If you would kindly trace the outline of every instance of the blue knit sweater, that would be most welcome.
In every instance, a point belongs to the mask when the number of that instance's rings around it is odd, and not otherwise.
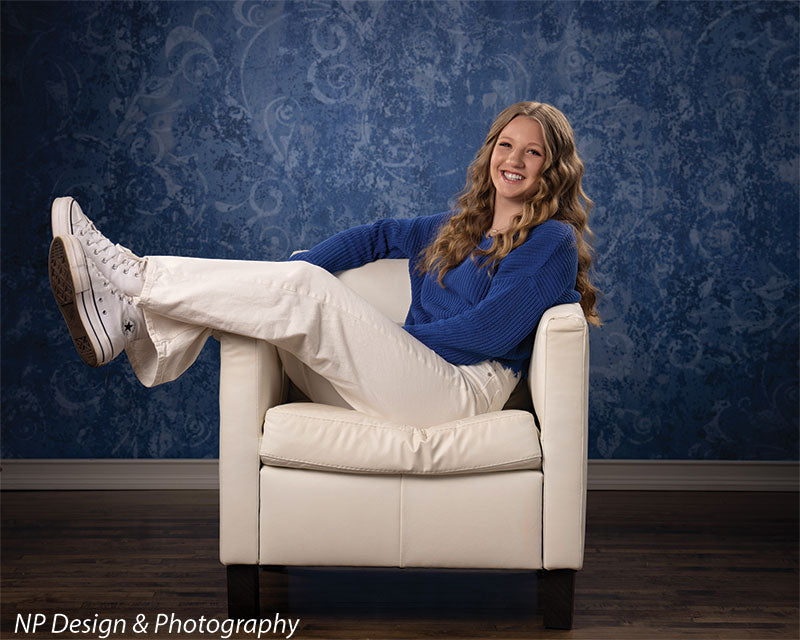
[[[403,328],[452,364],[474,364],[488,360],[496,360],[514,371],[526,374],[536,327],[545,309],[556,304],[578,302],[581,295],[574,289],[577,275],[577,252],[573,227],[560,221],[548,220],[531,231],[526,241],[501,260],[493,276],[469,257],[445,275],[442,288],[431,274],[419,275],[414,268],[420,254],[435,237],[438,230],[451,213],[408,219],[385,219],[338,233],[306,252],[294,255],[289,260],[303,260],[317,265],[332,273],[357,267],[382,258],[408,258],[413,299]],[[479,246],[484,250],[491,245],[491,238],[485,238]]]

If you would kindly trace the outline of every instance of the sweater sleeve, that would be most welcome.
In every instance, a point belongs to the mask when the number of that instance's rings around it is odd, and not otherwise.
[[[451,317],[423,324],[405,325],[405,329],[416,338],[440,354],[479,354],[487,359],[503,356],[525,339],[535,328],[544,311],[555,303],[564,293],[574,289],[577,272],[577,251],[573,232],[568,225],[558,223],[539,233],[522,247],[526,250],[516,255],[509,254],[501,263],[485,298],[468,310]]]
[[[380,220],[371,224],[359,226],[337,233],[305,252],[295,254],[288,260],[303,260],[321,267],[332,273],[358,267],[382,258],[410,258],[415,257],[444,219],[446,214],[405,219],[392,218]]]

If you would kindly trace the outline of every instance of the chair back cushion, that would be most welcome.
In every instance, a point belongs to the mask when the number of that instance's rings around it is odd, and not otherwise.
[[[538,432],[532,415],[526,411],[509,410],[493,412],[422,428],[381,420],[350,409],[311,403],[290,403],[271,408],[266,413],[260,452],[262,462],[267,465],[350,473],[440,475],[490,472],[504,470],[541,469],[541,454]]]

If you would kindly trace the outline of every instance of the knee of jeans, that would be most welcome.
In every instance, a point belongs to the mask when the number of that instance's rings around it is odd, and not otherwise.
[[[304,282],[323,282],[328,281],[332,278],[336,278],[332,274],[323,268],[312,263],[300,260],[287,263],[292,265],[295,277]]]

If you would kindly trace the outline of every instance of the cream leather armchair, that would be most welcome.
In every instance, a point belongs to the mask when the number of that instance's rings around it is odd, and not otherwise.
[[[527,384],[520,384],[503,411],[427,429],[414,429],[405,425],[383,424],[349,409],[291,401],[279,352],[270,343],[220,333],[220,560],[227,567],[229,616],[256,617],[259,611],[259,567],[282,571],[288,566],[357,566],[540,570],[546,627],[572,628],[575,572],[582,567],[585,523],[588,381],[588,330],[579,304],[549,308],[538,325]],[[347,284],[398,322],[402,322],[411,301],[407,260],[382,260],[338,275]],[[358,441],[357,451],[347,447]]]

